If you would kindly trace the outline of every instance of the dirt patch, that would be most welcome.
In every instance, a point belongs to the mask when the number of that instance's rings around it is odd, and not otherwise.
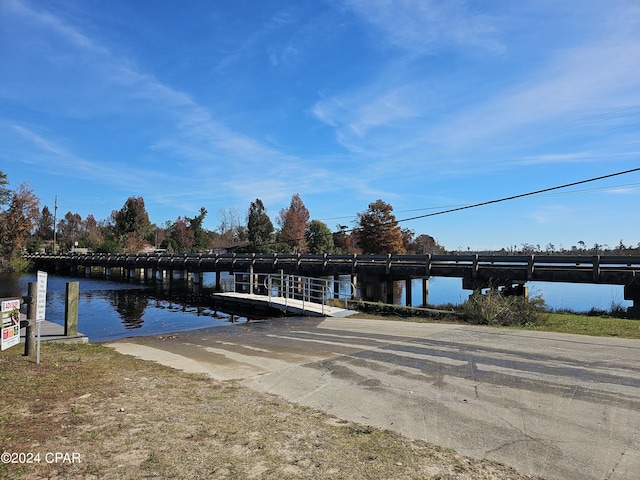
[[[99,345],[43,345],[41,365],[26,357],[16,347],[0,353],[0,381],[3,387],[0,403],[0,427],[1,451],[14,454],[16,463],[0,463],[0,478],[11,479],[73,478],[126,479],[152,478],[269,479],[323,478],[328,479],[381,478],[408,479],[523,479],[531,477],[496,463],[465,458],[455,452],[419,441],[410,440],[392,432],[341,420],[321,412],[288,402],[276,396],[259,393],[232,382],[214,381],[205,376],[184,373],[153,363],[122,355]]]

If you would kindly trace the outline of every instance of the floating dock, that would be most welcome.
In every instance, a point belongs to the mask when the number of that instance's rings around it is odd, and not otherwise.
[[[212,298],[227,302],[248,305],[255,305],[257,304],[277,309],[288,314],[302,315],[320,317],[345,317],[358,312],[344,308],[325,305],[313,302],[289,298],[242,293],[233,292],[213,293]]]

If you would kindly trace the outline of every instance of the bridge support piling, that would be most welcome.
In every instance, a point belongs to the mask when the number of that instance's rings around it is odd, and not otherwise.
[[[90,278],[91,276],[91,266],[85,266],[85,276],[86,278]]]
[[[428,304],[429,298],[429,279],[427,278],[423,278],[422,281],[422,289],[423,305],[425,308]]]
[[[640,319],[640,284],[634,283],[635,284],[624,285],[624,299],[633,301],[633,306],[628,307],[627,311],[628,317],[636,319]]]
[[[412,278],[410,277],[405,280],[405,305],[409,307],[413,306],[412,305]]]
[[[105,267],[104,270],[104,274],[106,279],[111,279],[112,275],[112,269],[109,267]]]
[[[504,296],[516,296],[528,299],[529,295],[529,288],[524,284],[514,284],[510,286],[505,286],[501,291]]]
[[[201,272],[193,272],[191,273],[193,285],[193,291],[196,295],[200,293],[203,283],[203,278],[204,274]]]
[[[386,279],[386,299],[385,303],[389,304],[393,304],[394,302],[394,291],[395,283],[394,278],[390,275],[388,275]]]

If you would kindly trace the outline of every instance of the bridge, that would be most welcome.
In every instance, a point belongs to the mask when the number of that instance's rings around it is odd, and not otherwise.
[[[462,279],[462,288],[473,291],[489,288],[501,289],[507,294],[527,295],[526,283],[532,281],[623,285],[625,299],[634,301],[628,314],[640,318],[640,255],[480,255],[476,254],[454,255],[436,255],[286,254],[173,254],[160,253],[139,254],[25,254],[24,258],[30,260],[37,268],[60,274],[77,275],[103,275],[108,278],[115,274],[128,279],[139,278],[147,280],[172,279],[175,275],[192,280],[195,286],[202,285],[203,273],[216,273],[216,289],[221,290],[220,272],[239,273],[256,276],[252,282],[259,286],[259,276],[276,273],[312,277],[334,277],[336,284],[335,293],[337,297],[340,276],[349,276],[349,283],[357,289],[363,299],[393,303],[393,288],[396,282],[405,282],[407,304],[411,305],[412,279],[421,278],[424,303],[428,303],[428,278],[433,277],[456,277]]]

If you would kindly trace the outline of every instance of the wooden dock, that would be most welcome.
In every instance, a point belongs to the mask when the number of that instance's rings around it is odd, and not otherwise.
[[[40,324],[41,332],[41,342],[53,342],[76,343],[89,343],[89,338],[85,335],[79,332],[77,335],[65,336],[64,333],[64,326],[50,321],[45,320]],[[21,328],[20,332],[21,340],[21,344],[24,344],[25,340],[25,328]],[[27,320],[23,313],[21,320]],[[35,335],[37,336],[37,326],[34,330]]]

